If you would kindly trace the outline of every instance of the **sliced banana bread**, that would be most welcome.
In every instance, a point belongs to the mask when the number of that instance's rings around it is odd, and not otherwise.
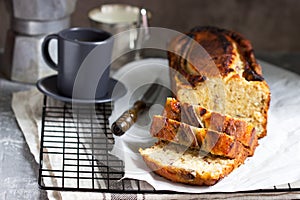
[[[200,106],[185,103],[181,103],[174,98],[167,98],[164,109],[163,116],[172,119],[186,123],[193,126],[205,128],[227,134],[234,137],[234,138],[242,143],[245,147],[249,148],[250,156],[254,153],[255,148],[258,146],[258,138],[254,126],[250,123],[248,123],[242,119],[235,118],[215,112],[211,111]]]
[[[172,181],[195,185],[213,185],[226,176],[236,168],[242,164],[249,155],[253,155],[255,149],[258,144],[258,138],[264,137],[267,132],[267,118],[270,101],[270,90],[263,77],[261,67],[257,62],[250,42],[238,33],[214,27],[196,27],[184,36],[181,35],[170,41],[168,48],[168,56],[170,71],[171,86],[177,100],[168,98],[163,115],[154,117],[151,132],[152,136],[159,138],[158,142],[151,147],[139,150],[146,164],[156,173]]]
[[[230,136],[224,133],[219,132],[206,129],[208,128],[199,128],[161,116],[157,115],[153,117],[153,121],[150,130],[151,135],[162,140],[165,140],[192,148],[213,154],[230,158],[235,158],[240,152],[244,147],[239,141],[235,140],[235,136]],[[253,154],[253,152],[249,152],[249,154]]]
[[[194,185],[206,185],[208,186],[216,184],[218,181],[226,176],[236,168],[242,164],[243,164],[248,155],[246,151],[241,151],[235,159],[231,159],[218,156],[208,155],[206,154],[202,155],[200,151],[191,149],[187,149],[186,147],[177,144],[160,141],[152,147],[144,149],[138,149],[148,167],[161,176],[166,178],[172,181],[177,182]]]
[[[235,32],[214,27],[196,27],[184,36],[178,36],[170,42],[168,49],[168,55],[170,70],[171,86],[174,93],[179,101],[196,105],[200,105],[210,110],[231,116],[241,118],[248,122],[252,123],[255,127],[259,138],[264,137],[267,132],[267,113],[269,108],[270,98],[270,91],[268,86],[263,77],[261,67],[256,61],[250,41],[239,34]]]

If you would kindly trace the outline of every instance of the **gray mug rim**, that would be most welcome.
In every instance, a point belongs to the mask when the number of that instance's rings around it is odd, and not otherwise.
[[[61,31],[56,34],[61,38],[70,42],[72,42],[78,44],[83,44],[90,45],[92,44],[97,45],[106,43],[112,40],[112,34],[106,31],[99,29],[87,27],[71,27],[73,28],[68,28]],[[100,34],[106,34],[108,36],[105,40],[94,42],[81,41],[77,40],[70,39],[70,38],[66,36],[66,33],[71,32],[73,31],[89,31],[94,32]]]

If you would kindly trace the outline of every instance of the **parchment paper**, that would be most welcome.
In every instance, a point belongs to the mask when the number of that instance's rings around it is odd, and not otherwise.
[[[247,159],[243,165],[215,185],[210,187],[192,186],[181,184],[171,182],[153,173],[145,164],[138,152],[138,148],[150,147],[156,140],[152,138],[149,133],[149,124],[136,124],[124,135],[120,137],[115,137],[116,143],[111,153],[122,159],[125,163],[125,177],[130,178],[147,181],[157,190],[168,190],[182,192],[198,193],[209,192],[229,192],[260,189],[271,188],[276,185],[292,183],[300,180],[300,172],[299,168],[300,162],[300,123],[300,77],[295,74],[264,62],[260,61],[263,69],[264,76],[270,87],[272,95],[268,123],[268,135],[264,138],[260,140],[254,156]],[[115,102],[115,108],[110,120],[111,123],[126,110],[132,103],[132,99],[137,98],[137,92],[140,86],[145,84],[154,82],[155,77],[159,77],[159,81],[165,85],[169,84],[167,60],[161,59],[147,59],[127,64],[113,76],[125,84],[129,92],[123,97]],[[160,114],[163,107],[157,104],[149,110],[149,117],[153,114]]]

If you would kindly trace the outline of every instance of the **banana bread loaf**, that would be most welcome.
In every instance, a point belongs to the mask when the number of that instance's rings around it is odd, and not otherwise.
[[[172,40],[168,47],[168,55],[170,70],[171,86],[174,93],[179,101],[196,105],[200,105],[211,110],[234,117],[241,118],[255,126],[258,137],[260,138],[265,136],[267,132],[267,116],[270,100],[270,91],[268,86],[263,77],[261,68],[255,59],[250,41],[239,34],[235,32],[214,27],[196,27],[184,36],[179,36]]]
[[[270,101],[270,90],[263,77],[261,68],[254,56],[252,47],[249,41],[239,34],[234,32],[214,27],[196,27],[184,36],[178,36],[169,43],[168,50],[168,57],[170,68],[171,87],[177,99],[168,99],[162,116],[155,116],[151,129],[152,136],[159,138],[158,142],[150,148],[138,149],[146,164],[156,173],[172,181],[195,185],[213,185],[243,163],[247,157],[252,155],[258,143],[258,138],[264,137],[267,132],[267,117]],[[215,137],[219,138],[208,142],[209,145],[205,146],[205,140]]]

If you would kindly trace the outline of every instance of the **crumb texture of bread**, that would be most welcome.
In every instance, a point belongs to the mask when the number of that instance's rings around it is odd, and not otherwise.
[[[194,185],[206,185],[208,186],[216,184],[218,181],[226,176],[232,171],[243,163],[247,156],[247,153],[242,151],[237,158],[233,159],[223,158],[205,154],[195,150],[189,149],[186,147],[176,144],[161,141],[149,148],[139,150],[145,162],[152,171],[172,181],[177,182]]]

